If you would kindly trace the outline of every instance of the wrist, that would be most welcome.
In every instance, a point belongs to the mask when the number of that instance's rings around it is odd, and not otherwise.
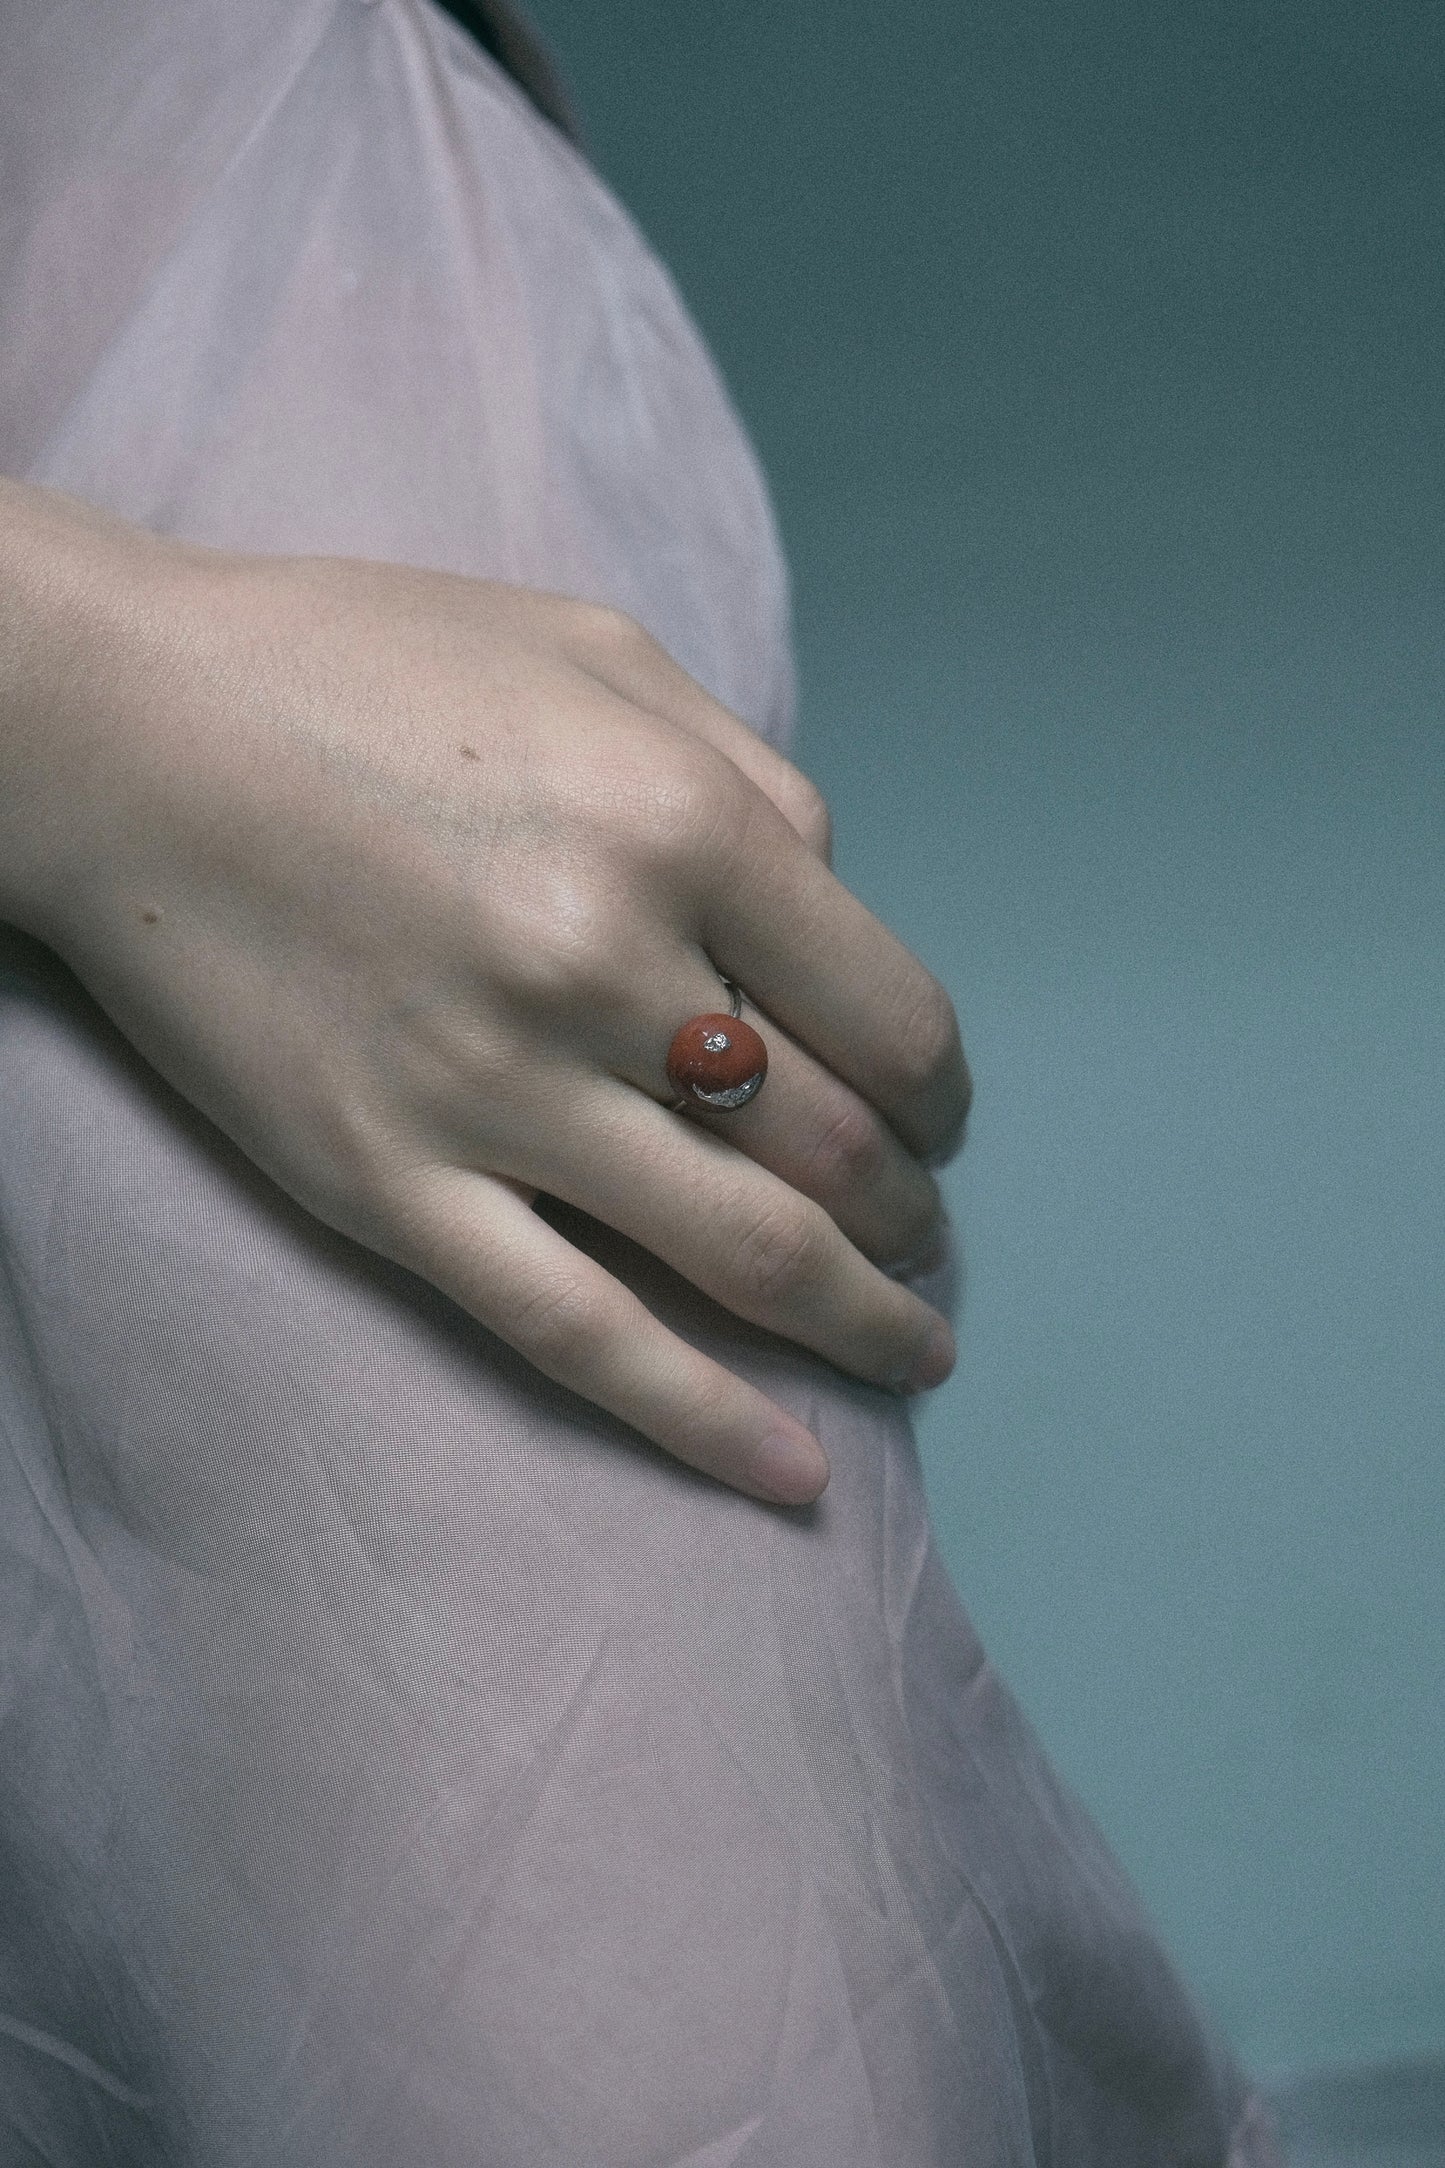
[[[124,756],[126,685],[134,677],[134,633],[148,614],[139,606],[145,588],[166,561],[173,546],[60,493],[0,478],[0,835],[0,918],[58,947],[62,899],[72,896],[104,836],[108,768]]]

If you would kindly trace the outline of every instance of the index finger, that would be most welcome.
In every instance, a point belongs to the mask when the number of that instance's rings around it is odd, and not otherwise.
[[[945,1162],[961,1144],[973,1090],[953,1004],[940,982],[798,839],[791,827],[760,795],[749,805],[741,847],[735,834],[700,867],[703,941],[715,966],[875,1107],[905,1143],[931,1166]]]

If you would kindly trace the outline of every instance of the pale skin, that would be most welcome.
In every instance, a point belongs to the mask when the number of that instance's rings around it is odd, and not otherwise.
[[[0,915],[52,946],[146,1059],[288,1193],[330,1226],[420,1274],[548,1375],[623,1419],[664,1450],[755,1497],[804,1504],[827,1485],[827,1456],[795,1416],[656,1321],[635,1295],[531,1210],[538,1192],[557,1197],[635,1239],[729,1310],[872,1382],[910,1391],[941,1382],[955,1359],[949,1325],[897,1276],[939,1243],[942,1209],[931,1173],[960,1143],[970,1091],[954,1011],[941,985],[829,871],[827,811],[813,788],[620,613],[514,587],[357,561],[246,557],[161,540],[53,492],[0,482]],[[737,980],[771,1054],[766,1088],[741,1111],[677,1115],[663,1062],[681,1021],[727,1005],[718,974]]]

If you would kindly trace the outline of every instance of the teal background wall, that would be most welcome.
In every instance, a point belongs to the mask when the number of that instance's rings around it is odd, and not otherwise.
[[[722,363],[769,471],[794,572],[804,700],[801,757],[834,802],[841,874],[931,963],[956,996],[979,1085],[972,1140],[947,1182],[970,1258],[961,1366],[921,1422],[931,1500],[956,1583],[1056,1759],[1098,1814],[1191,1976],[1256,2065],[1274,2071],[1445,2051],[1445,1111],[1445,776],[1442,396],[1445,26],[1438,5],[1122,0],[953,6],[938,0],[537,0],[534,12],[572,79],[596,159],[667,260]]]

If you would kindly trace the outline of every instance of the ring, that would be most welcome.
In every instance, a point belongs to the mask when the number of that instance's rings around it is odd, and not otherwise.
[[[731,981],[722,980],[731,997],[731,1014],[706,1013],[693,1017],[675,1033],[665,1062],[668,1078],[680,1095],[671,1111],[682,1112],[694,1103],[718,1110],[734,1110],[748,1103],[762,1087],[768,1067],[767,1047],[759,1034],[741,1018],[742,991]]]

